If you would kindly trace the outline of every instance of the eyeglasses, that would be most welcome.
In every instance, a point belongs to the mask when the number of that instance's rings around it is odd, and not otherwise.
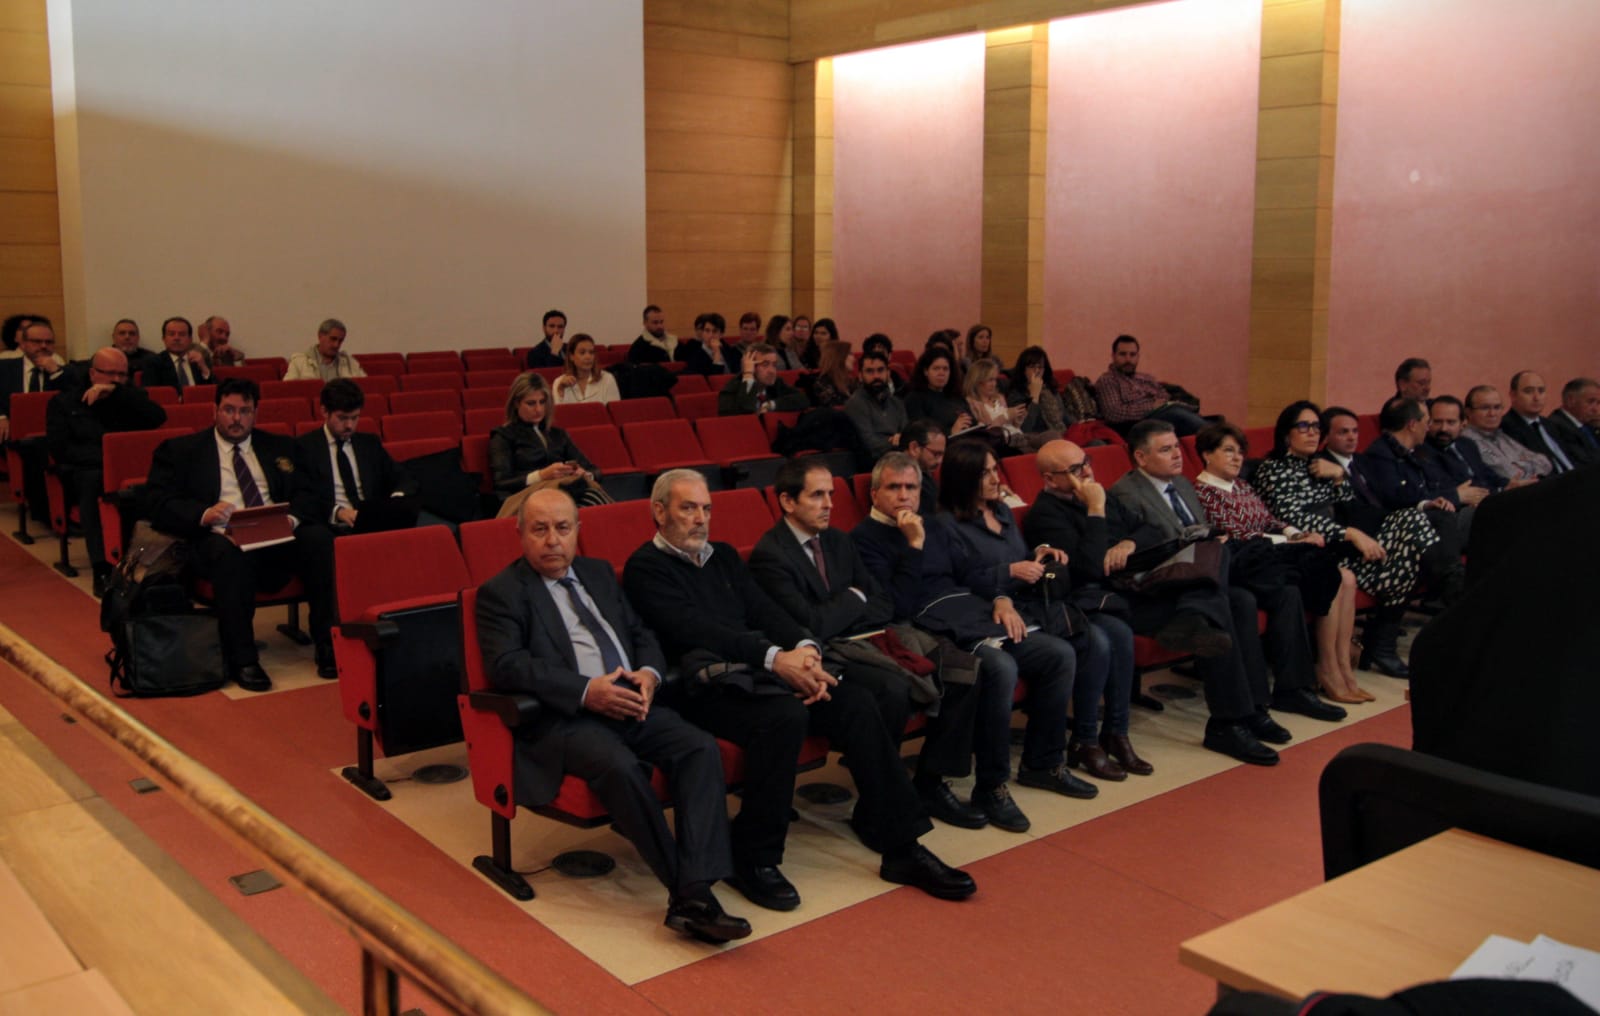
[[[1064,473],[1077,478],[1082,478],[1090,467],[1087,459],[1064,469],[1041,470],[1041,475],[1047,476],[1059,473]]]
[[[1316,421],[1298,421],[1292,424],[1291,429],[1298,432],[1303,433],[1320,432],[1322,428],[1320,423]]]

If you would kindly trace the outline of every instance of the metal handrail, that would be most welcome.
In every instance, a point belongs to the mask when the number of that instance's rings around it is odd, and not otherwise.
[[[180,803],[237,840],[245,850],[257,856],[287,884],[299,889],[356,939],[362,947],[363,1013],[398,1013],[397,975],[404,976],[456,1012],[479,1014],[543,1014],[547,1009],[276,819],[207,768],[185,754],[33,646],[6,625],[0,624],[0,656],[172,789]]]

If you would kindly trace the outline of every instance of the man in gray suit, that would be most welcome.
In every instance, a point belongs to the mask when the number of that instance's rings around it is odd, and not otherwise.
[[[1292,739],[1288,731],[1271,718],[1266,706],[1327,721],[1343,720],[1346,711],[1316,698],[1309,637],[1305,625],[1303,604],[1297,588],[1285,582],[1253,594],[1238,585],[1230,585],[1225,570],[1221,578],[1233,616],[1232,635],[1247,680],[1248,696],[1229,695],[1207,682],[1207,699],[1212,712],[1205,734],[1204,747],[1255,764],[1273,765],[1278,757],[1260,742],[1283,744]],[[1131,427],[1127,440],[1136,467],[1111,487],[1111,494],[1144,523],[1160,528],[1169,539],[1177,539],[1192,527],[1210,527],[1210,521],[1189,480],[1182,475],[1182,451],[1174,426],[1162,420],[1143,420]],[[1266,638],[1271,657],[1264,653],[1257,632],[1257,607],[1268,613]],[[1269,657],[1277,681],[1269,697],[1266,664]]]
[[[1587,377],[1577,377],[1567,382],[1562,389],[1562,406],[1545,418],[1544,424],[1549,434],[1556,439],[1573,463],[1578,466],[1600,464],[1600,380]]]
[[[750,935],[746,920],[726,914],[710,890],[713,883],[732,874],[723,772],[715,739],[654,701],[665,665],[657,639],[633,611],[607,562],[575,557],[579,522],[575,502],[564,492],[553,488],[528,496],[518,516],[523,555],[480,588],[476,614],[485,671],[495,688],[534,695],[543,707],[532,723],[519,728],[516,755],[517,803],[536,808],[555,798],[565,772],[584,779],[604,803],[618,828],[634,845],[670,893],[666,926],[704,940],[722,942]],[[675,842],[641,761],[659,766],[669,775],[678,835]]]

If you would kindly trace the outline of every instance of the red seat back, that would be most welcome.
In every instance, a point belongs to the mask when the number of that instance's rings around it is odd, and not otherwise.
[[[574,428],[568,431],[569,437],[602,474],[607,476],[634,471],[636,467],[623,441],[619,430],[611,425]]]
[[[381,425],[384,442],[413,440],[421,438],[446,438],[452,443],[459,443],[462,433],[462,424],[458,414],[443,411],[404,414],[390,413],[383,418]]]
[[[264,367],[270,369],[274,378],[281,378],[287,371],[288,358],[273,356],[275,357],[249,357],[245,362],[245,366]]]
[[[182,404],[203,404],[214,405],[216,401],[215,386],[211,384],[195,384],[182,389],[181,392],[166,386],[158,386],[157,390],[172,392],[178,395],[177,401]]]
[[[581,555],[608,560],[620,579],[627,560],[639,547],[653,539],[656,529],[648,500],[636,500],[580,508],[579,551]]]
[[[145,389],[146,393],[152,402],[165,406],[179,403],[181,400],[177,391],[165,386],[158,386],[153,388]]]
[[[369,376],[351,379],[362,389],[369,401],[375,395],[389,396],[398,390],[398,382],[395,376],[387,374],[369,374]]]
[[[867,511],[856,498],[851,478],[835,476],[830,527],[841,531],[848,532],[861,522],[867,515]]]
[[[679,467],[691,467],[710,463],[687,420],[674,418],[624,424],[621,428],[624,441],[636,466],[648,472],[656,473]]]
[[[1096,481],[1108,488],[1129,471],[1131,467],[1130,458],[1125,448],[1121,446],[1104,445],[1084,449],[1093,470]]]
[[[671,391],[674,399],[681,395],[702,393],[710,391],[705,376],[698,374],[680,374]]]
[[[394,460],[400,462],[452,449],[459,451],[461,443],[459,439],[440,437],[425,437],[416,439],[394,440],[384,439],[384,446]]]
[[[407,373],[399,378],[400,392],[425,391],[446,389],[459,392],[464,386],[464,376],[461,372],[441,371]]]
[[[213,368],[213,375],[218,381],[229,378],[236,377],[251,379],[259,383],[280,380],[285,370],[276,370],[272,365],[248,362],[242,365],[228,366],[219,365]]]
[[[740,460],[776,458],[757,419],[752,414],[725,417],[702,417],[693,422],[703,450],[713,460],[725,466]]]
[[[1025,501],[1031,504],[1036,501],[1043,488],[1043,480],[1037,468],[1036,457],[1032,454],[1024,454],[1001,459],[1001,467],[1006,484]]]
[[[467,473],[477,477],[480,492],[487,494],[493,490],[493,480],[489,452],[490,435],[479,433],[464,435],[461,442],[461,468]]]
[[[213,426],[215,422],[215,406],[211,403],[204,404],[183,404],[164,407],[167,413],[167,426],[178,428],[191,432]]]
[[[285,423],[290,425],[314,418],[314,414],[310,402],[304,398],[264,398],[257,404],[256,423],[257,427],[271,423]]]
[[[480,388],[468,388],[459,393],[464,409],[468,410],[480,408],[495,408],[501,410],[503,419],[504,407],[509,395],[509,386],[500,389]]]
[[[465,381],[468,388],[495,388],[505,392],[520,373],[515,362],[508,354],[504,354],[503,365],[495,369],[469,369],[465,375]]]
[[[165,440],[187,434],[186,430],[170,427],[156,430],[108,433],[102,436],[102,471],[103,489],[107,492],[115,492],[130,484],[142,482],[148,475],[155,449]],[[115,505],[101,501],[100,511],[106,558],[112,565],[120,561],[123,549],[121,535],[120,513]]]
[[[504,423],[504,415],[503,410],[497,407],[469,409],[465,411],[465,433],[470,434],[488,434]]]
[[[674,395],[673,400],[677,415],[682,418],[690,420],[717,416],[719,393],[704,391],[694,393],[680,393]]]
[[[1180,445],[1183,456],[1183,475],[1193,481],[1205,467],[1197,451],[1195,435],[1187,435],[1180,438]]]
[[[613,421],[605,403],[574,403],[557,405],[554,419],[560,427],[569,431],[574,428],[611,425]]]
[[[428,352],[414,352],[407,355],[406,359],[407,375],[442,372],[453,372],[459,374],[465,371],[465,367],[459,355],[452,351],[430,351]]]
[[[459,532],[461,551],[471,582],[477,585],[487,581],[522,554],[515,516],[501,518],[471,522],[462,525]]]
[[[325,383],[319,379],[300,379],[289,381],[271,381],[261,383],[261,399],[293,397],[317,400]]]
[[[619,425],[644,421],[673,419],[676,415],[671,399],[664,396],[651,397],[613,401],[607,407],[613,422]]]
[[[381,428],[377,418],[367,416],[364,411],[356,426],[357,432],[381,437]],[[319,419],[300,421],[294,425],[294,436],[298,437],[323,427],[325,421]]]
[[[357,362],[369,376],[377,376],[395,378],[406,373],[406,364],[403,356],[399,354],[383,355],[366,354],[355,357]]]
[[[1264,458],[1273,450],[1273,427],[1248,427],[1244,431],[1248,445],[1247,457],[1257,459]]]
[[[760,491],[748,488],[712,492],[712,539],[733,545],[743,560],[748,558],[756,543],[773,526],[774,518]]]
[[[411,390],[403,389],[388,397],[388,411],[395,414],[444,411],[453,413],[459,418],[462,411],[459,394],[454,389],[437,389]]]

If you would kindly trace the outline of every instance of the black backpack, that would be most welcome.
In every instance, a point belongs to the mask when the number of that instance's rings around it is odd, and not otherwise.
[[[186,696],[221,688],[226,678],[215,617],[196,613],[181,575],[188,555],[186,543],[158,533],[141,521],[126,554],[110,578],[101,605],[101,627],[112,639],[112,648],[106,655],[112,692],[119,697]]]

